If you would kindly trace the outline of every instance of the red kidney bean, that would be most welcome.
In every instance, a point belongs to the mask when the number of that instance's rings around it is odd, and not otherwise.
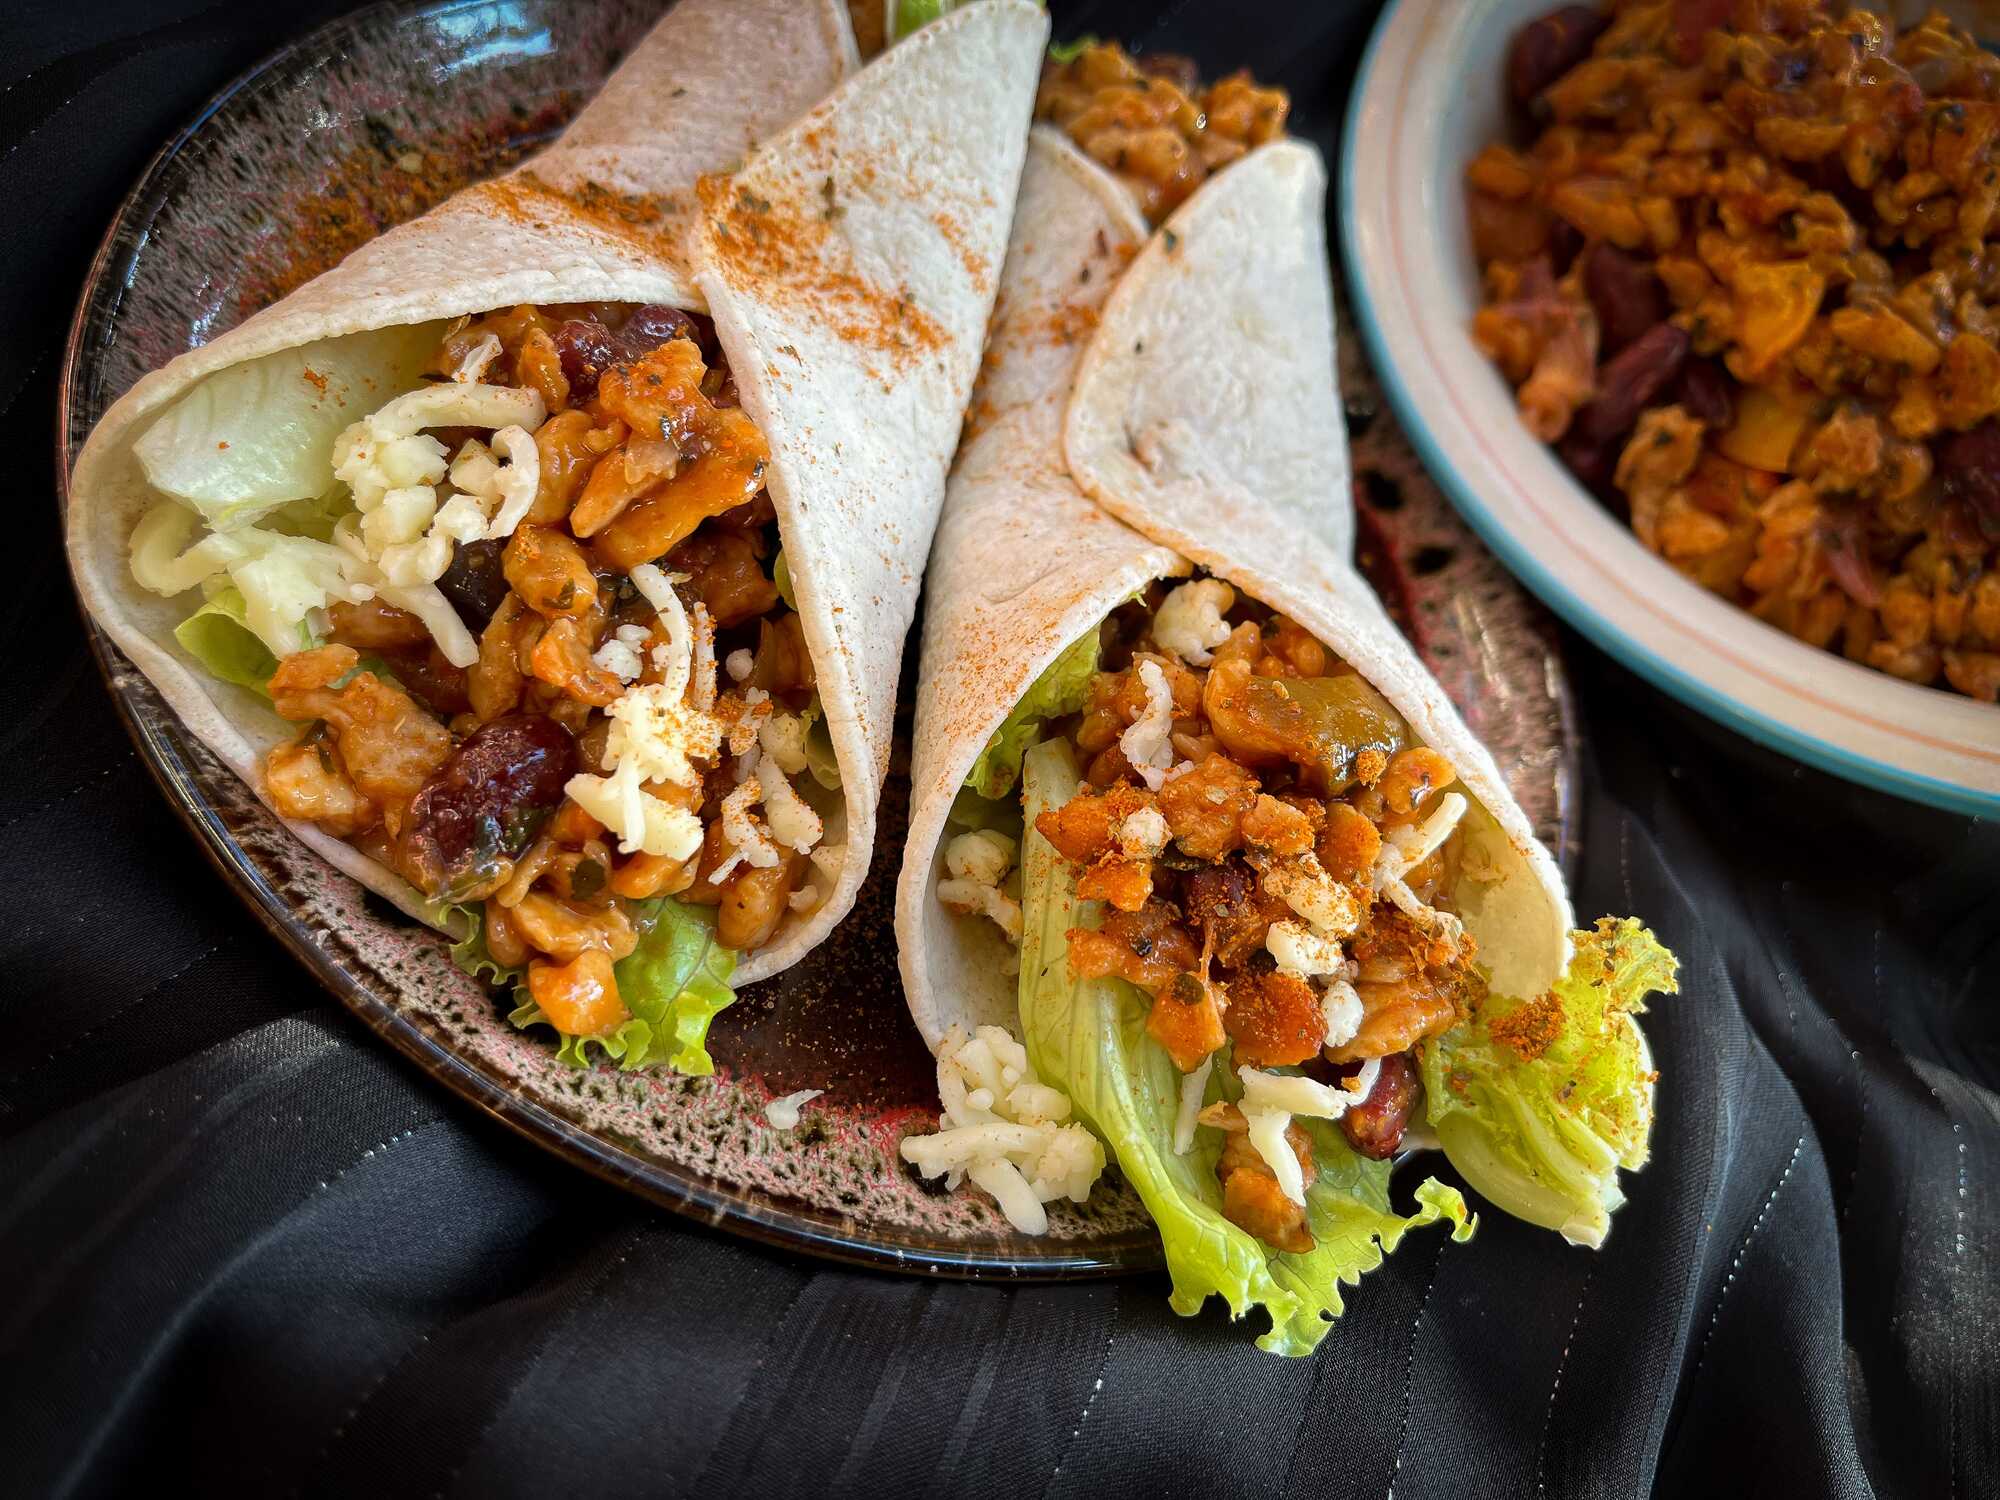
[[[1606,358],[1617,354],[1666,318],[1669,309],[1664,287],[1647,264],[1607,243],[1598,241],[1584,251],[1580,269],[1583,288],[1599,320],[1601,349]]]
[[[1572,430],[1557,444],[1558,455],[1582,484],[1589,489],[1615,513],[1623,517],[1628,509],[1624,498],[1616,489],[1614,478],[1618,449],[1616,444],[1587,441],[1572,426]]]
[[[645,304],[635,308],[615,331],[593,318],[571,319],[558,326],[554,338],[573,400],[582,402],[594,395],[603,372],[614,365],[628,363],[675,338],[687,337],[708,353],[713,347],[713,329],[707,318],[698,319],[677,309],[659,304]]]
[[[503,573],[502,562],[506,541],[483,539],[455,545],[450,565],[437,584],[466,625],[475,633],[481,632],[504,600],[510,587]]]
[[[428,892],[448,896],[462,893],[488,880],[529,844],[542,819],[559,804],[576,763],[576,745],[569,731],[545,716],[515,713],[483,725],[455,747],[449,759],[425,783],[412,802],[402,851]]]
[[[1598,370],[1598,393],[1577,415],[1570,430],[1583,443],[1603,450],[1611,447],[1634,427],[1641,412],[1656,401],[1678,376],[1691,348],[1688,334],[1671,323],[1658,323]]]
[[[1704,423],[1712,430],[1726,429],[1733,421],[1733,388],[1730,378],[1720,364],[1714,360],[1690,357],[1685,363],[1674,387],[1673,398],[1694,418]]]
[[[553,337],[572,399],[580,404],[595,395],[600,375],[615,361],[616,351],[609,329],[594,319],[570,319],[559,325]]]
[[[1580,231],[1563,219],[1555,218],[1551,226],[1547,251],[1550,257],[1553,271],[1557,277],[1566,274],[1584,248],[1585,240]]]
[[[394,676],[412,696],[442,719],[448,719],[470,707],[465,670],[454,666],[434,644],[426,648],[383,652],[382,656]]]
[[[1378,1077],[1365,1102],[1349,1108],[1340,1121],[1343,1134],[1356,1152],[1377,1161],[1392,1157],[1400,1145],[1417,1102],[1420,1080],[1411,1054],[1403,1053],[1382,1058]]]
[[[1854,507],[1826,508],[1817,529],[1828,571],[1838,586],[1857,602],[1871,609],[1881,603],[1880,585],[1867,552],[1864,518]]]
[[[1522,27],[1513,40],[1507,62],[1507,78],[1511,98],[1516,106],[1526,110],[1541,92],[1589,55],[1596,38],[1609,26],[1609,16],[1590,5],[1566,5]]]
[[[1963,502],[1976,520],[1981,532],[1989,542],[2000,542],[2000,421],[1989,419],[1968,431],[1954,434],[1938,446],[1935,456],[1945,498]]]

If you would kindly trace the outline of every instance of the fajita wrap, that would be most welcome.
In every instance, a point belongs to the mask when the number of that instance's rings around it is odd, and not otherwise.
[[[68,548],[84,604],[196,735],[332,864],[455,938],[462,965],[520,987],[519,1022],[554,1024],[574,1061],[592,1041],[622,1063],[707,1070],[701,1037],[727,987],[782,971],[847,913],[869,865],[901,647],[990,310],[1047,20],[1030,0],[989,0],[954,13],[862,68],[839,0],[681,0],[549,150],[359,248],[326,274],[135,384],[92,432],[71,475]]]
[[[1085,1196],[1108,1148],[1159,1224],[1180,1312],[1219,1293],[1237,1316],[1261,1305],[1272,1319],[1264,1347],[1295,1354],[1316,1346],[1350,1285],[1417,1223],[1471,1224],[1457,1191],[1426,1180],[1408,1210],[1390,1206],[1387,1159],[1408,1143],[1441,1141],[1465,1178],[1502,1208],[1595,1245],[1619,1200],[1616,1171],[1644,1161],[1651,1065],[1631,1015],[1649,989],[1671,987],[1672,962],[1635,923],[1575,935],[1561,878],[1491,761],[1353,569],[1349,481],[1323,228],[1325,172],[1311,147],[1275,138],[1225,159],[1152,234],[1133,188],[1071,143],[1095,136],[1059,111],[1033,131],[987,359],[931,557],[913,752],[912,812],[896,907],[902,973],[915,1020],[940,1062],[941,1130],[903,1143],[918,1170],[985,1188],[1019,1229],[1044,1231],[1047,1201]],[[1157,98],[1161,73],[1132,81],[1095,48],[1070,65],[1096,84]]]

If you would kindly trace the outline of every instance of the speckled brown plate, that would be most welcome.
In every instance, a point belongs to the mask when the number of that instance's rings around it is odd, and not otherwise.
[[[305,851],[181,726],[143,677],[94,630],[94,646],[119,709],[168,797],[255,914],[372,1029],[455,1091],[541,1146],[671,1208],[759,1238],[834,1257],[934,1274],[1039,1277],[1113,1273],[1158,1265],[1158,1244],[1134,1194],[1113,1180],[1082,1209],[1062,1205],[1044,1239],[1015,1235],[982,1196],[931,1191],[900,1165],[896,1142],[935,1117],[934,1076],[898,989],[890,906],[906,801],[906,748],[891,768],[872,883],[839,933],[786,976],[749,990],[715,1022],[710,1044],[719,1072],[711,1079],[574,1071],[555,1060],[542,1035],[514,1031],[493,998],[451,966],[442,943]],[[95,420],[141,373],[212,337],[332,261],[344,249],[554,134],[659,9],[639,0],[462,0],[376,7],[309,35],[232,85],[158,155],[119,211],[91,269],[66,352],[60,430],[65,472]],[[1341,371],[1354,425],[1365,567],[1497,757],[1545,839],[1567,854],[1575,741],[1563,673],[1548,623],[1442,502],[1385,414],[1350,342]],[[824,1088],[793,1133],[770,1129],[762,1107],[775,1093]]]

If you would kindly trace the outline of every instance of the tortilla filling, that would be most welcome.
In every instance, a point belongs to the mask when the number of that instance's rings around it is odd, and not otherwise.
[[[132,546],[139,581],[166,593],[200,584],[210,599],[247,598],[236,617],[272,649],[269,676],[237,675],[303,731],[268,754],[263,775],[274,808],[339,838],[401,875],[433,902],[476,918],[484,968],[520,981],[526,1014],[571,1038],[608,1039],[630,1020],[618,974],[665,912],[712,906],[714,942],[737,954],[768,944],[788,914],[810,915],[828,895],[843,851],[824,845],[826,792],[839,785],[765,482],[770,450],[745,413],[709,322],[663,306],[522,306],[434,330],[422,384],[351,420],[334,436],[325,538],[283,535],[274,524],[222,527],[174,557],[193,529],[184,506],[164,504],[142,520]],[[277,551],[313,579],[278,602],[241,566],[198,579],[207,562]],[[183,627],[182,643],[219,670]]]
[[[1066,742],[1084,776],[1076,795],[1036,816],[1033,830],[1069,865],[1078,899],[1100,903],[1101,920],[1067,931],[1072,979],[1122,978],[1152,996],[1146,1030],[1185,1077],[1175,1149],[1185,1154],[1199,1125],[1226,1133],[1218,1165],[1224,1216],[1274,1249],[1309,1251],[1305,1190],[1316,1179],[1310,1138],[1294,1117],[1336,1120],[1355,1152],[1378,1161],[1396,1152],[1421,1099],[1416,1046],[1458,1024],[1485,994],[1474,942],[1452,910],[1467,802],[1447,757],[1419,744],[1388,702],[1311,634],[1211,577],[1155,586],[1067,653],[1077,692],[1041,725],[1040,739]],[[990,916],[1015,943],[1023,927],[1011,837],[976,827],[951,839],[938,898],[954,912]],[[1218,1055],[1225,1053],[1231,1099],[1203,1100]],[[1095,673],[1075,672],[1077,648],[1096,658]]]

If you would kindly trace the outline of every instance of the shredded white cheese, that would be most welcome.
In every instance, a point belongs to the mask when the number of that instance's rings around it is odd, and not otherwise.
[[[1148,806],[1129,814],[1121,821],[1115,835],[1121,854],[1130,859],[1152,859],[1163,851],[1171,833],[1164,816],[1157,807]]]
[[[634,584],[653,607],[668,639],[659,649],[664,681],[631,685],[606,711],[610,723],[603,760],[610,775],[577,774],[565,786],[567,794],[620,838],[620,849],[684,861],[699,849],[704,831],[694,812],[670,805],[644,791],[648,782],[691,788],[700,782],[699,762],[716,760],[721,750],[722,727],[712,715],[685,701],[690,684],[693,634],[685,611],[668,577],[652,564],[642,564],[632,570]]]
[[[723,799],[719,811],[724,840],[731,852],[709,877],[712,884],[721,885],[740,863],[755,868],[769,868],[778,865],[781,855],[752,810],[763,797],[762,783],[754,771]]]
[[[1345,940],[1358,929],[1362,908],[1350,890],[1327,874],[1313,853],[1305,853],[1267,868],[1260,879],[1263,889],[1281,899],[1321,937]]]
[[[1463,939],[1464,927],[1460,918],[1423,903],[1406,882],[1407,874],[1443,845],[1470,806],[1463,794],[1445,793],[1435,810],[1417,827],[1391,830],[1378,857],[1372,876],[1375,889],[1421,925],[1454,947]]]
[[[1157,792],[1164,783],[1167,771],[1175,764],[1171,738],[1173,700],[1170,687],[1159,663],[1153,660],[1142,660],[1137,669],[1145,694],[1145,706],[1138,718],[1122,732],[1118,742],[1128,761],[1150,790]]]
[[[954,1025],[939,1047],[937,1076],[943,1112],[938,1133],[904,1138],[899,1153],[926,1177],[943,1176],[952,1189],[968,1178],[993,1196],[1010,1223],[1026,1234],[1045,1234],[1048,1224],[1044,1204],[1063,1197],[1083,1202],[1106,1164],[1102,1145],[1081,1125],[1066,1122],[1072,1110],[1067,1096],[1038,1080],[1021,1044],[1001,1027],[981,1027],[970,1037]]]
[[[1019,945],[1023,929],[1023,910],[1018,900],[1003,888],[1016,859],[1017,845],[1013,839],[992,830],[979,830],[958,835],[946,846],[945,861],[949,877],[938,882],[937,899],[948,909],[961,915],[983,915],[994,922],[1012,945]]]
[[[811,851],[809,858],[810,868],[807,882],[792,893],[788,900],[789,909],[803,917],[817,911],[829,898],[836,883],[845,858],[845,844],[823,844]]]
[[[640,677],[644,670],[643,648],[651,633],[643,626],[622,625],[613,632],[592,656],[593,664],[628,684]]]
[[[1173,1146],[1176,1155],[1187,1155],[1194,1143],[1199,1114],[1202,1108],[1207,1084],[1214,1065],[1215,1055],[1211,1052],[1197,1068],[1182,1078],[1176,1120]]]
[[[1344,1046],[1358,1034],[1365,1012],[1357,991],[1347,979],[1341,978],[1330,981],[1321,997],[1322,1009],[1327,1026],[1323,1045],[1330,1047]]]
[[[1272,923],[1268,930],[1265,945],[1281,971],[1307,978],[1344,973],[1347,964],[1339,940],[1321,935],[1299,922],[1287,920]]]
[[[806,750],[809,729],[804,716],[778,709],[774,705],[757,730],[757,741],[764,755],[788,775],[796,775],[807,768]]]
[[[1232,631],[1222,616],[1235,604],[1234,590],[1220,579],[1206,578],[1182,584],[1167,594],[1154,614],[1152,629],[1154,641],[1162,648],[1194,666],[1207,666],[1213,661],[1212,649],[1226,641]]]
[[[762,790],[766,822],[775,841],[800,853],[808,853],[819,841],[825,832],[820,817],[795,790],[782,767],[760,763],[757,780]]]
[[[717,672],[714,651],[715,626],[704,604],[697,601],[693,607],[693,617],[691,622],[692,660],[690,699],[696,708],[704,712],[713,711],[717,697]]]
[[[539,455],[531,433],[547,413],[543,398],[533,390],[454,381],[402,395],[343,430],[333,444],[334,473],[353,493],[356,509],[336,522],[332,541],[347,555],[342,569],[351,583],[371,587],[377,596],[422,618],[444,655],[456,666],[467,667],[478,659],[478,645],[436,585],[450,564],[454,542],[509,537],[532,504],[539,482]],[[499,463],[486,445],[470,441],[450,465],[443,445],[424,428],[466,426],[494,430],[493,446],[507,462]],[[441,502],[437,487],[449,475],[459,492]]]
[[[764,1107],[765,1118],[773,1128],[780,1131],[791,1131],[800,1123],[802,1106],[823,1094],[823,1089],[805,1089],[769,1100]]]
[[[462,384],[480,383],[486,370],[502,352],[503,346],[497,334],[488,332],[467,351],[451,374],[451,380]]]
[[[1272,1171],[1286,1197],[1304,1206],[1306,1185],[1297,1159],[1285,1137],[1294,1116],[1337,1120],[1350,1108],[1366,1101],[1380,1074],[1380,1060],[1368,1060],[1347,1088],[1336,1089],[1301,1075],[1265,1072],[1246,1065],[1237,1068],[1244,1090],[1239,1106],[1247,1122],[1250,1143]]]
[[[743,709],[728,730],[727,741],[731,755],[746,756],[758,747],[763,724],[775,710],[768,693],[761,689],[752,687],[745,690],[743,697]]]

